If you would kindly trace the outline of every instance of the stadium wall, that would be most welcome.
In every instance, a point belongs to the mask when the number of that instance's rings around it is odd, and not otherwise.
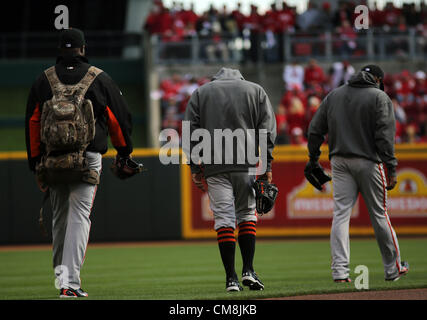
[[[38,60],[0,60],[0,73],[2,76],[0,79],[0,87],[26,86],[30,87],[38,75],[53,64],[55,63],[55,58],[50,59]],[[106,72],[119,84],[143,84],[143,63],[141,59],[89,59],[90,63],[102,69]]]
[[[141,175],[125,181],[117,180],[108,169],[116,152],[110,151],[103,157],[103,172],[91,216],[92,224],[90,238],[90,242],[113,241],[131,241],[215,238],[216,234],[213,229],[213,218],[207,195],[195,188],[191,181],[191,175],[187,165],[161,165],[158,156],[159,149],[136,149],[133,156],[149,169]],[[324,193],[318,192],[304,180],[303,171],[307,157],[306,147],[296,146],[280,146],[275,148],[273,168],[274,181],[279,187],[279,197],[271,213],[258,218],[257,234],[261,237],[293,237],[328,236],[332,214],[332,186],[328,184]],[[50,241],[50,237],[46,238],[42,237],[38,223],[38,217],[43,195],[37,188],[33,175],[28,169],[25,152],[8,152],[0,154],[0,244],[33,243],[44,243]],[[427,144],[419,145],[397,145],[396,154],[399,161],[398,174],[398,184],[393,191],[389,192],[388,209],[392,223],[399,235],[427,235]],[[362,198],[360,198],[351,218],[351,234],[360,236],[373,235],[368,213]],[[45,209],[45,224],[49,232],[52,214],[48,203]],[[323,149],[321,160],[322,165],[330,171],[327,157],[327,149]]]
[[[103,172],[91,215],[91,224],[90,242],[105,241],[172,240],[181,238],[180,170],[175,166],[162,166],[158,159],[158,150],[142,149],[134,151],[134,158],[145,165],[149,170],[140,175],[125,181],[120,180],[113,176],[109,169],[116,152],[108,152],[103,159]],[[51,225],[52,214],[48,200],[44,212],[45,226],[50,236],[46,239],[41,234],[38,222],[39,212],[42,202],[43,195],[37,188],[33,174],[29,171],[25,152],[0,153],[0,244],[31,243],[42,243],[49,242],[51,238]]]

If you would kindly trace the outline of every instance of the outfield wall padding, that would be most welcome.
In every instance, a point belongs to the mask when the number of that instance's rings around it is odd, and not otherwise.
[[[163,166],[155,155],[134,158],[138,161],[142,162],[148,170],[144,173],[126,180],[120,180],[113,176],[109,168],[112,161],[111,157],[103,157],[103,171],[90,218],[92,222],[90,234],[90,242],[105,241],[177,240],[181,237],[180,185],[179,166]],[[46,239],[41,235],[38,223],[38,217],[43,195],[37,188],[33,174],[29,171],[26,159],[0,159],[0,244],[38,243],[51,242],[51,219],[52,215],[49,200],[45,208],[45,222],[50,236]]]
[[[109,168],[116,151],[109,151],[103,158],[103,172],[91,215],[91,224],[90,242],[196,239],[206,238],[215,239],[216,234],[213,228],[213,216],[210,210],[208,196],[195,187],[191,180],[191,173],[187,165],[178,164],[164,165],[160,163],[157,149],[136,149],[133,156],[149,169],[143,174],[124,181],[119,180],[111,174]],[[333,207],[331,183],[327,184],[324,192],[317,191],[304,179],[303,170],[308,157],[306,146],[279,146],[274,149],[273,180],[279,188],[279,194],[272,212],[259,218],[256,234],[260,237],[298,237],[329,236]],[[31,243],[50,242],[50,238],[42,238],[37,221],[43,194],[37,189],[33,174],[28,169],[25,152],[0,153],[0,244]],[[396,145],[396,154],[399,164],[397,171],[398,183],[395,189],[388,193],[387,207],[391,222],[398,235],[427,235],[427,144],[419,145]],[[350,234],[360,236],[374,236],[366,206],[360,196],[350,221]],[[327,148],[323,148],[320,162],[330,172]],[[50,206],[46,205],[45,220],[50,231],[51,213]]]

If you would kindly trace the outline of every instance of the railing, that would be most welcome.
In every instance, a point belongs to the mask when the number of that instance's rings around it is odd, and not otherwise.
[[[403,33],[391,32],[385,32],[378,30],[370,29],[358,32],[355,40],[347,40],[344,35],[330,32],[314,33],[300,33],[277,35],[258,34],[252,37],[227,37],[218,42],[207,39],[200,39],[197,35],[179,42],[164,42],[157,36],[152,36],[151,41],[154,60],[157,64],[187,63],[232,62],[236,63],[249,61],[259,63],[272,63],[281,61],[304,60],[308,58],[315,58],[320,61],[329,61],[346,59],[351,60],[388,60],[397,58],[418,59],[425,59],[427,55],[427,38],[412,28]]]
[[[315,58],[321,61],[331,61],[339,59],[360,60],[372,59],[379,60],[387,60],[399,57],[405,57],[409,59],[425,59],[427,55],[427,37],[414,29],[410,29],[403,33],[391,32],[385,32],[381,30],[370,29],[357,32],[357,38],[352,42],[344,39],[342,34],[329,32],[309,33],[288,33],[281,35],[276,35],[260,33],[253,35],[227,36],[218,41],[195,35],[178,42],[170,42],[164,41],[158,36],[151,36],[151,49],[155,64],[181,63],[185,64],[227,62],[239,63],[249,61],[259,63],[272,63],[281,61],[302,60],[309,58]],[[29,32],[31,33],[0,33],[0,59],[21,59],[42,58],[55,56],[58,43],[58,33]],[[87,54],[91,57],[121,58],[126,56],[126,48],[132,47],[137,50],[137,56],[141,57],[143,52],[150,49],[142,46],[143,32],[135,33],[116,31],[85,31],[87,46]]]

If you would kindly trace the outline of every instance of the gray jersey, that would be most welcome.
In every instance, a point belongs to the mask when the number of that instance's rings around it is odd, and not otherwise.
[[[310,157],[317,159],[320,153],[319,148],[323,141],[323,137],[328,133],[329,154],[330,158],[336,155],[347,157],[362,157],[378,163],[383,162],[386,166],[389,172],[394,172],[397,165],[397,161],[394,155],[395,119],[392,102],[385,92],[379,89],[372,75],[362,70],[350,79],[349,83],[334,90],[324,99],[310,124],[308,134],[308,144]]]
[[[245,80],[239,71],[227,68],[223,68],[213,77],[212,81],[202,86],[193,92],[186,109],[185,120],[190,121],[190,128],[191,132],[199,128],[206,129],[209,133],[211,137],[214,137],[214,131],[220,129],[222,130],[227,129],[234,131],[237,129],[242,130],[246,134],[249,129],[265,129],[267,133],[267,148],[266,152],[267,166],[267,171],[271,169],[272,153],[276,136],[276,124],[274,112],[268,97],[263,88],[257,84]],[[205,176],[208,177],[215,174],[236,171],[248,171],[248,167],[256,165],[249,163],[246,158],[244,164],[237,163],[238,157],[235,155],[236,151],[236,145],[233,150],[233,163],[228,165],[224,158],[221,164],[205,164]],[[225,150],[225,144],[223,144],[222,157],[231,150]],[[213,160],[217,151],[213,146],[211,149],[212,155]],[[197,171],[197,163],[191,166],[192,172]],[[257,140],[253,149],[258,153]],[[191,146],[191,150],[198,142],[192,141]],[[189,155],[189,150],[183,150],[188,152]]]

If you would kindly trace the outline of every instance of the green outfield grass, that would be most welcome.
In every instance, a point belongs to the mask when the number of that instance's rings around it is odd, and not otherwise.
[[[82,272],[82,286],[89,294],[91,299],[160,299],[164,300],[199,299],[248,299],[320,293],[356,291],[354,284],[336,284],[331,281],[329,244],[327,240],[305,240],[301,241],[269,240],[260,240],[257,244],[255,268],[265,285],[265,291],[255,292],[247,289],[242,292],[230,293],[225,292],[225,278],[216,242],[191,243],[185,242],[176,244],[148,245],[109,247],[89,246]],[[54,279],[51,267],[51,252],[47,249],[0,251],[0,299],[58,299],[58,292],[54,286]],[[359,240],[353,239],[351,243],[351,267],[353,280],[357,275],[353,273],[356,265],[366,265],[369,269],[370,290],[397,289],[427,287],[427,239],[400,239],[400,243],[403,259],[409,261],[411,269],[409,274],[396,282],[385,282],[380,254],[375,240],[369,239]],[[241,264],[240,253],[237,246],[237,269],[240,274]]]

